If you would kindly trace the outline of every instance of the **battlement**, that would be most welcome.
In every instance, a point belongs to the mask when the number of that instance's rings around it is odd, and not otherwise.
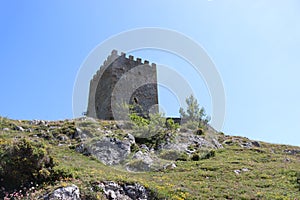
[[[112,50],[111,54],[109,55],[97,71],[96,73],[91,80],[91,82],[97,81],[97,80],[101,74],[105,71],[105,69],[117,59],[120,57],[122,57],[129,60],[130,61],[136,62],[138,64],[142,65],[142,64],[146,65],[150,65],[152,68],[156,68],[156,64],[155,63],[151,63],[147,60],[144,60],[144,63],[141,58],[137,58],[135,59],[133,55],[128,55],[128,57],[127,58],[126,53],[123,52],[119,55],[117,50]]]

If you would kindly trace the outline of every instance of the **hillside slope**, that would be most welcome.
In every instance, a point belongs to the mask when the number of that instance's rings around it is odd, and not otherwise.
[[[55,199],[52,192],[59,188],[67,190],[69,186],[78,187],[78,199],[146,199],[300,199],[300,147],[285,145],[270,144],[264,142],[252,141],[247,138],[226,135],[209,130],[177,130],[170,132],[166,131],[162,138],[156,135],[150,139],[140,139],[135,136],[135,142],[129,143],[128,155],[118,163],[109,164],[101,162],[103,155],[93,154],[94,144],[107,138],[114,138],[113,144],[122,145],[131,132],[132,127],[122,128],[114,122],[82,119],[58,121],[24,120],[12,120],[5,118],[0,118],[0,197],[15,199]],[[153,162],[140,164],[139,160],[134,160],[138,154],[141,160],[152,159]],[[34,168],[32,174],[24,175]],[[176,147],[186,143],[181,149]],[[24,168],[24,173],[20,175],[17,171],[21,172]],[[127,170],[129,169],[140,169],[142,170]]]

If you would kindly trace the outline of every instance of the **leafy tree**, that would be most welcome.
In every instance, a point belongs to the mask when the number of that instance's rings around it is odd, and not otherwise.
[[[186,99],[187,109],[185,110],[182,108],[179,109],[180,116],[183,122],[187,124],[188,126],[188,128],[192,128],[192,129],[203,126],[203,124],[207,124],[210,120],[210,117],[206,115],[205,110],[204,108],[199,106],[197,99],[192,95],[191,95],[187,98]]]

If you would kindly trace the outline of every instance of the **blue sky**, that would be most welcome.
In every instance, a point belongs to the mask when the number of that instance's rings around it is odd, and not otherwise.
[[[1,45],[0,64],[0,86],[1,90],[0,107],[0,115],[16,119],[47,119],[52,120],[72,118],[72,100],[73,86],[79,69],[84,60],[96,46],[111,36],[127,30],[145,27],[157,27],[171,29],[187,35],[202,46],[213,61],[222,78],[226,96],[226,116],[223,131],[228,134],[241,135],[254,139],[277,143],[300,145],[300,108],[299,104],[300,96],[300,68],[299,64],[300,48],[300,2],[296,0],[249,0],[171,1],[167,0],[163,1],[98,1],[94,0],[86,1],[71,0],[61,1],[57,0],[47,1],[11,1],[0,1],[0,41]],[[159,59],[159,54],[155,57],[149,52],[133,52],[134,55],[153,58],[153,62],[171,65],[174,63],[162,55],[163,59]],[[210,114],[211,110],[209,94],[205,91],[197,93],[197,97]],[[166,98],[169,94],[161,94]],[[167,112],[174,112],[175,108]]]

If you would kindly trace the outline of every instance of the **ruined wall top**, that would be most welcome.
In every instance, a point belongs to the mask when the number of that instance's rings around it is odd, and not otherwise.
[[[156,68],[156,64],[155,63],[151,63],[151,65],[150,64],[148,60],[144,60],[144,62],[141,58],[137,58],[135,59],[133,55],[128,55],[128,57],[127,58],[126,53],[122,52],[121,51],[120,55],[119,55],[117,50],[112,50],[111,54],[110,54],[97,71],[95,75],[94,75],[92,80],[90,81],[96,81],[98,76],[112,63],[118,58],[121,57],[123,57],[131,61],[135,61],[137,63],[143,65],[141,64],[145,64],[152,66],[150,67]]]

